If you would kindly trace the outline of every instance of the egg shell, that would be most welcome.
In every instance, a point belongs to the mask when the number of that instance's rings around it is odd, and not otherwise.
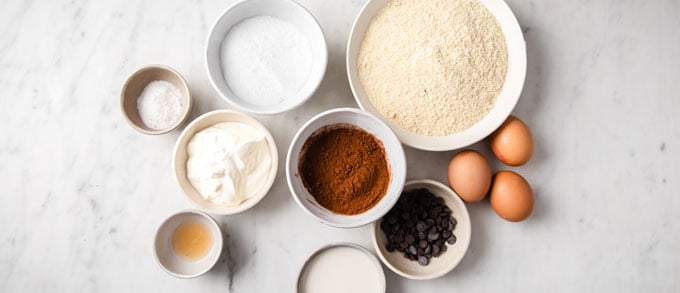
[[[499,172],[494,176],[490,194],[490,203],[495,212],[504,219],[512,222],[516,222],[524,220],[530,216],[533,210],[534,204],[533,192],[528,182],[520,175],[512,171],[505,170]]]
[[[490,139],[490,145],[493,152],[498,159],[507,165],[512,166],[519,166],[524,164],[529,161],[533,153],[533,138],[530,130],[526,124],[515,116],[509,116],[507,120],[493,133]]]
[[[450,187],[465,201],[471,203],[481,201],[487,194],[491,185],[492,172],[488,161],[479,153],[473,150],[465,150],[455,155],[450,162],[448,170],[448,179]]]

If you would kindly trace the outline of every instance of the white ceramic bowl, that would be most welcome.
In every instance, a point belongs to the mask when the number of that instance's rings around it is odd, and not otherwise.
[[[216,20],[209,34],[206,45],[206,67],[209,79],[221,97],[234,107],[239,110],[257,114],[276,114],[292,109],[302,104],[312,96],[322,81],[327,65],[327,49],[324,34],[314,16],[301,5],[291,0],[246,0],[230,7]],[[221,46],[227,34],[232,27],[242,21],[255,16],[271,16],[289,23],[298,29],[308,40],[312,50],[312,67],[307,81],[295,97],[291,97],[281,104],[269,106],[261,106],[252,104],[234,94],[225,80],[222,69],[221,54]]]
[[[388,126],[379,119],[369,113],[358,109],[346,108],[338,108],[321,113],[306,122],[295,136],[289,148],[286,163],[286,173],[288,185],[295,201],[308,213],[323,223],[335,227],[348,228],[362,226],[372,222],[380,218],[389,211],[399,198],[406,177],[406,162],[403,149],[398,139]],[[312,133],[325,126],[340,123],[347,123],[358,127],[372,134],[383,143],[391,173],[388,189],[386,194],[377,205],[363,213],[355,215],[348,215],[336,214],[318,204],[314,198],[304,186],[298,170],[300,154],[303,146]]]
[[[415,180],[407,182],[403,190],[406,191],[421,188],[426,188],[435,195],[444,198],[446,204],[452,211],[452,216],[458,221],[453,233],[457,237],[457,241],[453,245],[447,244],[447,250],[437,257],[431,258],[428,266],[420,266],[418,262],[406,258],[399,251],[388,252],[385,247],[387,240],[385,233],[380,228],[380,224],[382,219],[373,223],[372,228],[372,238],[375,250],[383,263],[394,272],[406,278],[418,280],[426,280],[438,278],[446,274],[455,268],[463,258],[468,249],[471,237],[471,224],[468,212],[464,203],[455,192],[445,185],[436,181],[424,179],[426,180]]]
[[[513,13],[503,0],[479,0],[496,18],[503,32],[507,44],[508,56],[508,66],[505,81],[500,94],[497,98],[494,106],[484,118],[467,130],[446,136],[426,136],[409,131],[392,122],[388,119],[380,115],[367,97],[359,77],[357,63],[360,47],[366,31],[372,20],[390,0],[370,0],[365,5],[356,19],[349,37],[346,58],[348,77],[355,99],[361,108],[378,116],[390,126],[403,143],[412,147],[425,150],[440,151],[459,149],[470,145],[486,137],[499,127],[507,118],[515,106],[521,94],[526,74],[526,52],[525,43],[521,29]]]
[[[199,276],[205,273],[211,269],[219,259],[223,246],[223,237],[220,227],[215,220],[206,214],[199,211],[189,210],[172,215],[160,225],[157,231],[154,243],[154,251],[159,265],[169,274],[179,278],[191,278]],[[210,230],[212,241],[212,245],[206,256],[199,260],[194,261],[185,259],[174,252],[172,245],[172,240],[174,233],[178,226],[189,221],[197,221],[205,225]]]
[[[378,276],[378,285],[379,289],[375,292],[369,292],[372,293],[381,293],[386,292],[386,281],[382,267],[379,260],[375,256],[375,255],[365,248],[357,244],[346,242],[343,243],[331,244],[322,247],[309,256],[303,265],[298,275],[298,278],[296,292],[301,293],[309,293],[304,290],[307,280],[307,276],[310,275],[309,268],[318,256],[330,250],[338,248],[348,248],[353,249],[365,255],[368,261],[373,264],[375,271]],[[367,292],[367,290],[363,290],[359,292]]]
[[[174,150],[173,165],[175,177],[179,185],[187,199],[200,208],[211,213],[225,215],[238,213],[246,210],[252,207],[264,197],[272,186],[276,176],[278,164],[278,157],[277,148],[274,140],[270,133],[260,122],[246,114],[229,110],[216,110],[202,115],[190,123],[183,131],[178,139]],[[237,206],[232,207],[213,203],[205,199],[193,186],[187,177],[186,166],[188,157],[187,150],[187,146],[193,135],[201,130],[220,122],[239,122],[247,124],[265,133],[272,160],[272,167],[265,182],[255,194]]]

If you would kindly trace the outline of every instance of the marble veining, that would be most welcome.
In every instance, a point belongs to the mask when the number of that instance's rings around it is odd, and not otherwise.
[[[318,112],[337,107],[356,107],[345,75],[345,48],[351,25],[365,0],[347,1],[300,0],[318,19],[327,37],[329,53],[328,71],[316,95],[303,106],[282,115],[255,116],[271,130],[279,149],[279,174],[266,198],[246,213],[218,218],[226,236],[224,256],[212,271],[197,279],[181,280],[165,274],[154,260],[152,244],[155,229],[168,215],[193,206],[183,198],[171,172],[171,153],[180,131],[161,136],[144,136],[127,125],[119,110],[119,91],[128,75],[143,65],[156,63],[169,65],[185,76],[195,100],[192,118],[210,110],[228,108],[210,85],[204,69],[203,52],[208,30],[218,15],[236,1],[94,1],[4,1],[0,13],[0,112],[3,124],[0,133],[0,292],[292,292],[303,260],[321,245],[348,240],[372,249],[369,228],[334,229],[317,222],[294,203],[287,188],[283,169],[286,150],[297,128]],[[527,165],[514,169],[530,180],[536,194],[535,212],[527,222],[509,224],[497,217],[486,202],[469,205],[473,230],[470,250],[456,271],[439,279],[426,282],[407,281],[385,268],[389,292],[511,292],[674,292],[679,285],[680,257],[680,201],[676,195],[680,185],[680,82],[679,1],[529,1],[507,0],[522,26],[527,45],[528,69],[524,91],[514,114],[525,120],[533,130],[537,152]],[[446,182],[446,167],[454,152],[426,152],[406,147],[409,179],[428,178]],[[482,142],[471,147],[489,155],[489,148]],[[509,168],[492,160],[493,170]]]

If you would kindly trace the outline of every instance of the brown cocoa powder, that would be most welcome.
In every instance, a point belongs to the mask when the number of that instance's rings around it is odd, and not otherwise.
[[[381,141],[366,131],[350,124],[335,124],[320,129],[310,136],[303,146],[298,166],[304,186],[314,197],[319,204],[334,213],[352,215],[363,213],[377,204],[385,196],[390,180],[390,172],[384,147]]]

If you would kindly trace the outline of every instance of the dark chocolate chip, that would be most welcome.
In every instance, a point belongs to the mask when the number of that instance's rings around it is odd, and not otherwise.
[[[419,221],[416,226],[416,229],[419,231],[425,231],[427,227],[427,224],[425,222],[421,221]]]
[[[408,251],[409,253],[414,255],[417,254],[417,248],[414,246],[412,245],[408,247]]]
[[[456,243],[457,239],[457,237],[456,236],[452,234],[447,240],[447,244],[448,243],[452,245]]]
[[[429,261],[429,259],[428,258],[424,256],[420,256],[419,258],[418,256],[418,262],[421,266],[425,266],[428,265]]]
[[[435,256],[439,255],[440,250],[440,246],[435,244],[436,245],[432,245],[432,252],[433,256]]]
[[[393,216],[391,216],[387,218],[387,221],[388,223],[393,225],[394,224],[398,221],[397,217]]]
[[[457,224],[457,220],[453,217],[450,217],[449,220],[450,223],[454,226],[458,225]]]
[[[424,240],[421,240],[419,243],[419,247],[422,248],[424,248],[428,246],[428,242]]]
[[[389,233],[391,232],[391,228],[388,222],[386,221],[382,221],[380,225],[381,230],[387,233]]]
[[[441,237],[446,238],[444,239],[448,239],[451,235],[451,232],[448,230],[446,230],[441,233]]]

